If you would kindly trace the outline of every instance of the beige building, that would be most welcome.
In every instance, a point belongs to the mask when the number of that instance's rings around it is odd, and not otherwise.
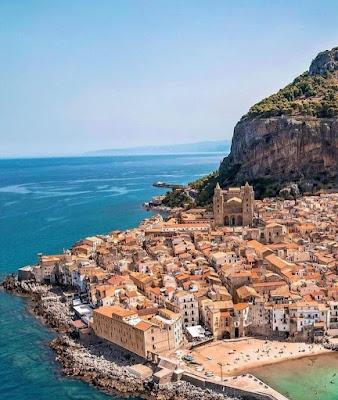
[[[93,311],[93,323],[92,327],[96,335],[132,352],[144,358],[148,358],[151,353],[157,353],[177,348],[181,341],[181,335],[177,328],[181,323],[175,319],[172,325],[168,320],[168,315],[157,320],[153,319],[150,321],[142,320],[136,312],[131,310],[127,310],[117,306],[103,306]]]
[[[217,184],[214,191],[213,202],[213,209],[215,225],[218,226],[251,226],[253,221],[254,211],[254,194],[253,187],[246,183],[246,185],[239,188],[230,188],[226,190],[221,189],[218,183]]]
[[[198,302],[193,293],[188,292],[181,290],[183,291],[177,291],[174,295],[172,301],[173,306],[174,310],[182,316],[183,324],[184,327],[193,326],[199,324],[199,311]]]
[[[205,323],[208,327],[216,339],[231,338],[236,338],[245,336],[248,332],[248,328],[251,323],[249,315],[250,310],[249,308],[249,304],[245,303],[241,303],[233,305],[232,301],[220,301],[218,302],[213,302],[206,305],[205,310]]]
[[[270,223],[265,226],[264,231],[264,237],[266,242],[269,243],[279,243],[283,241],[284,240],[287,233],[287,228],[283,225],[276,223]]]

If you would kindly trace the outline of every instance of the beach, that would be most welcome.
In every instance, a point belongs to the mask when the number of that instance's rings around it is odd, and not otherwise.
[[[222,372],[223,376],[231,376],[241,374],[246,372],[253,368],[259,367],[288,360],[332,352],[320,344],[296,343],[273,340],[266,340],[254,338],[244,338],[239,340],[234,340],[218,341],[198,347],[191,351],[184,351],[183,353],[192,355],[196,363],[202,365],[204,369],[201,372],[203,375],[207,370],[220,377],[221,372],[221,368],[220,364],[222,364]],[[196,367],[191,368],[196,372]]]

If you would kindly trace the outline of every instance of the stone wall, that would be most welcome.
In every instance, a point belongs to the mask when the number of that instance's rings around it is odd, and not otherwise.
[[[288,400],[284,396],[280,395],[279,399],[272,395],[263,393],[253,392],[241,389],[224,384],[215,382],[186,372],[183,374],[181,379],[192,384],[193,385],[205,389],[213,390],[212,391],[217,393],[221,393],[230,397],[236,397],[245,400],[277,400],[281,399]]]

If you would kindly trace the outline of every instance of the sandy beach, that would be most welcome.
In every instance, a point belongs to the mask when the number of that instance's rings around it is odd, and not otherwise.
[[[180,363],[192,371],[196,374],[203,375],[207,372],[213,373],[216,376],[223,374],[223,377],[237,375],[245,372],[253,368],[288,360],[314,355],[328,353],[331,351],[326,349],[320,344],[292,343],[273,340],[265,340],[253,338],[246,338],[241,340],[213,342],[197,348],[191,351],[183,350],[170,355],[179,360],[182,356],[190,354],[193,358],[195,364],[187,363],[181,360]]]

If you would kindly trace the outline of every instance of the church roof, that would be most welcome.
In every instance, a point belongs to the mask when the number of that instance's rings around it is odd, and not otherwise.
[[[235,202],[238,203],[242,203],[242,200],[240,198],[236,197],[233,197],[229,199],[228,198],[227,203]]]

